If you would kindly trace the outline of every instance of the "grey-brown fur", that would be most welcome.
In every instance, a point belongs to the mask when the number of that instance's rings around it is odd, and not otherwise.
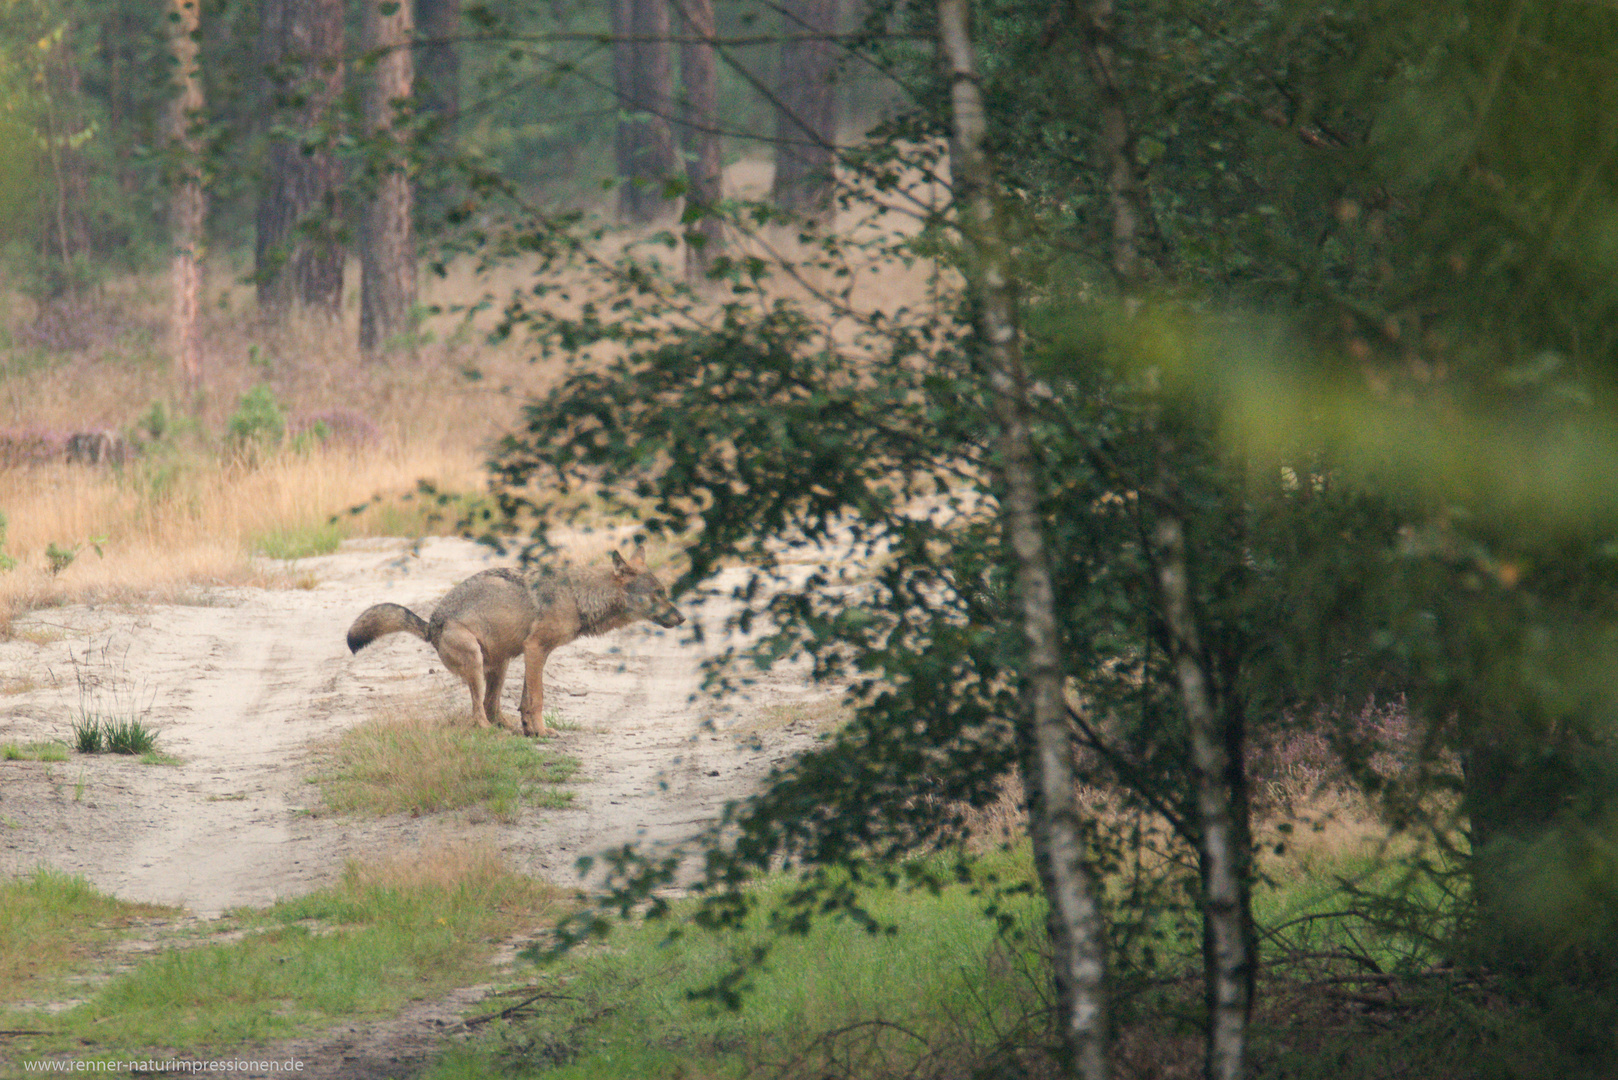
[[[459,583],[442,599],[428,622],[398,604],[378,604],[361,613],[348,632],[348,645],[354,653],[377,638],[395,632],[408,632],[433,644],[447,668],[466,682],[471,693],[474,719],[483,726],[500,722],[499,701],[507,666],[519,654],[525,658],[525,678],[521,709],[521,730],[528,735],[544,734],[542,672],[551,651],[581,636],[601,634],[644,618],[669,628],[684,621],[656,577],[646,569],[644,549],[639,547],[628,562],[613,550],[611,569],[542,568],[526,575],[506,568],[483,571]]]

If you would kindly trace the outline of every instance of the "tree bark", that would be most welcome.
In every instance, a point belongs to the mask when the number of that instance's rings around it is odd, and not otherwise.
[[[374,186],[362,222],[360,347],[370,354],[380,351],[390,339],[409,331],[417,296],[417,266],[413,219],[413,189],[405,143],[413,83],[413,65],[410,48],[414,28],[410,0],[364,0],[362,27],[367,52],[376,58],[363,98],[369,145],[369,172]]]
[[[193,398],[202,385],[199,327],[205,208],[202,175],[202,147],[196,124],[204,104],[198,66],[199,0],[169,0],[169,48],[175,64],[174,94],[169,111],[169,143],[175,159],[171,207],[172,261],[172,344],[186,398]]]
[[[835,80],[837,53],[833,40],[839,21],[839,0],[788,0],[785,9],[785,36],[782,41],[775,84],[776,116],[776,167],[771,196],[779,208],[793,214],[823,215],[831,211],[835,162],[837,103]]]
[[[461,73],[460,68],[461,0],[417,0],[420,63],[418,89],[421,113],[426,123],[427,150],[434,167],[429,171],[440,177],[426,198],[440,210],[454,181],[454,171],[446,167],[457,158]]]
[[[341,315],[345,252],[339,239],[341,168],[332,149],[337,137],[337,106],[343,87],[344,10],[341,0],[261,0],[261,36],[271,117],[282,118],[296,134],[272,137],[265,188],[258,207],[254,274],[260,311],[271,317],[284,317],[296,302],[333,319]]]
[[[1131,129],[1124,104],[1113,37],[1114,6],[1112,0],[1091,0],[1086,4],[1083,37],[1086,63],[1097,91],[1102,155],[1108,164],[1107,188],[1113,224],[1112,251],[1114,273],[1126,287],[1140,282],[1145,267],[1140,257],[1140,233],[1150,219]]]
[[[1231,717],[1221,718],[1209,661],[1203,650],[1191,601],[1184,526],[1179,517],[1168,515],[1157,526],[1158,585],[1162,617],[1168,632],[1169,654],[1188,723],[1194,772],[1203,888],[1205,983],[1209,1014],[1204,1074],[1211,1080],[1242,1080],[1245,1074],[1246,1030],[1251,1008],[1254,967],[1249,895],[1248,834],[1240,771],[1241,730]]]
[[[722,166],[718,116],[717,71],[713,0],[675,0],[682,23],[681,72],[685,96],[682,128],[688,184],[687,192],[686,275],[691,282],[703,281],[722,242],[721,220],[714,211],[722,196]]]
[[[418,0],[417,7],[421,45],[420,83],[422,113],[430,116],[453,136],[460,109],[460,67],[458,42],[461,26],[461,0]]]
[[[986,125],[973,45],[968,31],[968,0],[938,0],[940,46],[951,83],[954,135],[950,157],[969,299],[974,308],[976,336],[989,371],[999,430],[994,435],[1005,492],[1000,512],[1004,541],[1012,556],[1021,624],[1029,652],[1022,686],[1023,716],[1019,731],[1034,857],[1049,907],[1048,929],[1054,956],[1054,976],[1067,1072],[1087,1080],[1103,1080],[1108,1075],[1104,929],[1096,884],[1084,860],[1083,832],[1067,721],[1063,670],[1051,572],[1039,512],[1040,484],[1031,431],[1027,372],[1022,358],[1010,277],[1009,252],[994,213],[992,168],[984,148]]]
[[[663,182],[676,174],[677,166],[670,120],[674,113],[669,0],[613,0],[614,76],[620,116],[614,139],[619,178],[619,214],[624,220],[644,224],[654,222],[668,212],[662,196]]]

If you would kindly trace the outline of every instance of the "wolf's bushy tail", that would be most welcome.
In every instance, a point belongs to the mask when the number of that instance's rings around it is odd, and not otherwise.
[[[407,608],[394,603],[383,603],[367,608],[352,624],[347,635],[347,645],[354,654],[379,637],[398,632],[409,633],[425,641],[429,639],[429,624]]]

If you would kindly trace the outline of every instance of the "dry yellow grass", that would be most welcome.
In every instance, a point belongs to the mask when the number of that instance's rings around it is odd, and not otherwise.
[[[418,847],[402,848],[363,862],[351,861],[346,865],[342,882],[349,890],[386,889],[410,892],[435,891],[448,893],[459,890],[505,893],[503,908],[525,900],[529,909],[542,912],[553,911],[565,905],[565,891],[512,872],[493,837],[448,834],[429,840]]]
[[[254,469],[203,458],[178,466],[172,476],[136,464],[120,472],[65,464],[0,470],[0,507],[9,519],[5,550],[19,565],[0,577],[0,618],[32,607],[78,599],[121,599],[173,597],[202,584],[281,584],[277,576],[252,560],[256,541],[271,532],[320,528],[335,514],[373,498],[409,492],[419,479],[428,479],[446,490],[472,491],[483,484],[476,454],[470,449],[455,455],[433,447],[397,445],[389,449],[360,452],[316,447],[307,453],[282,452]],[[375,509],[342,525],[348,534],[372,533],[386,517]],[[50,571],[48,547],[79,548],[78,556],[57,574]]]

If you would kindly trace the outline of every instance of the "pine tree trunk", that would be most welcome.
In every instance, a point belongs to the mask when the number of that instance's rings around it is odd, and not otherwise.
[[[419,70],[417,88],[421,112],[426,124],[428,166],[418,198],[436,215],[444,212],[459,177],[450,165],[457,156],[461,81],[459,38],[461,31],[461,0],[417,0]]]
[[[418,0],[417,9],[421,59],[419,75],[422,113],[431,117],[452,140],[460,109],[460,67],[458,39],[461,31],[461,0]]]
[[[373,186],[362,222],[360,347],[368,353],[378,352],[392,339],[409,331],[417,296],[417,264],[413,222],[413,188],[403,139],[413,87],[413,64],[410,49],[414,26],[410,0],[364,0],[362,27],[367,52],[378,55],[364,94],[364,112],[370,146],[368,169]]]
[[[687,200],[688,212],[701,215],[689,223],[686,238],[686,274],[691,282],[703,280],[722,242],[721,219],[713,211],[722,197],[722,169],[718,114],[717,77],[713,0],[676,0],[682,17],[681,72],[685,95],[683,132],[688,184]]]
[[[177,163],[174,172],[171,208],[173,310],[172,315],[172,345],[186,398],[193,398],[202,385],[200,346],[200,311],[205,207],[202,183],[201,142],[195,128],[204,103],[198,65],[199,0],[170,0],[170,51],[175,63],[175,95],[169,107],[169,140]]]
[[[771,197],[779,208],[789,213],[819,216],[831,211],[835,161],[837,98],[835,82],[837,50],[831,39],[838,29],[839,0],[788,0],[784,8],[784,30],[775,82],[776,116],[776,166]]]
[[[664,181],[677,173],[671,119],[674,109],[668,0],[613,0],[614,74],[620,117],[615,135],[615,147],[619,178],[619,214],[624,220],[643,224],[654,222],[669,211],[661,195]]]
[[[274,138],[270,146],[266,184],[258,207],[255,255],[255,275],[260,311],[269,317],[283,318],[296,302],[333,319],[341,315],[344,251],[339,239],[341,168],[331,148],[337,136],[337,107],[343,86],[344,11],[341,0],[261,0],[262,51],[269,82],[270,115],[287,121],[298,135]]]
[[[1039,514],[1040,481],[1031,432],[1028,377],[1022,358],[1009,276],[1011,257],[994,215],[992,167],[984,148],[986,124],[968,23],[968,0],[938,0],[939,34],[943,62],[951,78],[954,136],[950,156],[968,296],[975,312],[975,335],[990,376],[998,429],[993,435],[1005,491],[1000,512],[1004,544],[1013,564],[1019,619],[1027,648],[1018,734],[1034,858],[1048,904],[1047,923],[1066,1073],[1088,1080],[1105,1080],[1109,1070],[1106,1049],[1105,935],[1097,885],[1086,864],[1064,690],[1064,676],[1049,559]]]

